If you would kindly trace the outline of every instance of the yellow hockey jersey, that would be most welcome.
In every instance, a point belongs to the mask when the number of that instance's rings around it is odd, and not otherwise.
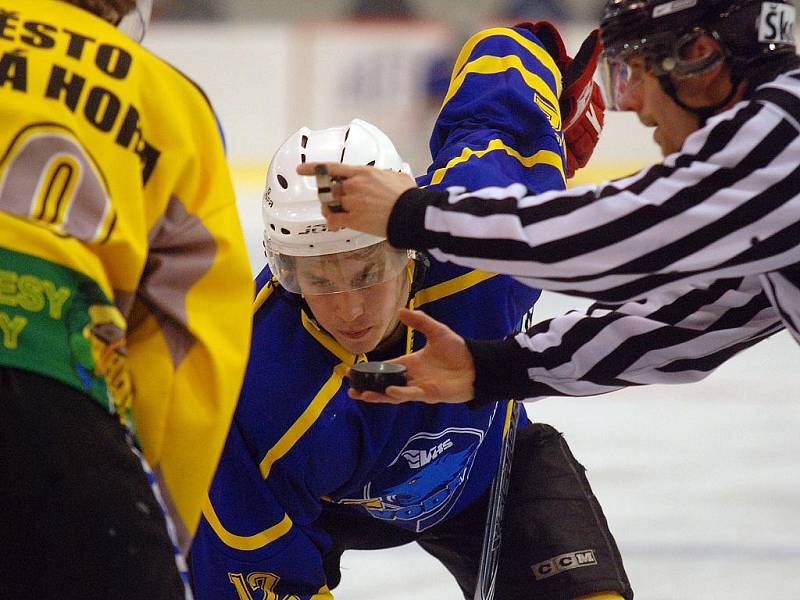
[[[83,390],[113,413],[136,433],[186,534],[193,532],[225,438],[243,376],[249,344],[252,280],[217,121],[202,92],[180,73],[98,17],[61,1],[0,0],[0,364],[38,372]]]

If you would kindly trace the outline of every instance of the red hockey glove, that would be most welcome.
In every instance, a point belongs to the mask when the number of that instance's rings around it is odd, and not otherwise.
[[[584,41],[574,59],[568,55],[561,36],[553,24],[545,21],[522,23],[516,27],[524,28],[534,33],[555,61],[562,74],[562,91],[559,101],[562,120],[562,129],[565,139],[567,155],[567,178],[573,177],[576,170],[585,166],[590,158],[597,143],[603,126],[605,106],[600,87],[593,79],[602,49],[599,32],[596,28]]]

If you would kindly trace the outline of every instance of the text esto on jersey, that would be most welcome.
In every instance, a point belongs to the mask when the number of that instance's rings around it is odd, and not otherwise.
[[[119,97],[104,87],[87,85],[85,78],[71,71],[68,66],[53,64],[46,88],[41,90],[45,97],[61,102],[74,113],[80,108],[83,115],[92,126],[105,133],[114,134],[116,144],[137,154],[142,162],[142,181],[146,184],[161,153],[144,138],[140,125],[140,112],[131,104],[123,111],[123,103]],[[40,21],[20,21],[17,13],[0,8],[0,39],[18,42],[25,46],[57,52],[61,49],[67,57],[80,61],[86,53],[94,53],[94,63],[100,72],[111,78],[122,81],[129,75],[133,61],[131,54],[121,47],[104,43],[98,44],[94,38]],[[23,46],[0,55],[0,88],[7,87],[28,94],[28,60]]]

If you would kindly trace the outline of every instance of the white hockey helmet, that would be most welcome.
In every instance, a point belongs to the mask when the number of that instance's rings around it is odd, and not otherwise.
[[[365,165],[412,174],[409,165],[403,161],[390,139],[376,126],[355,118],[348,125],[318,130],[303,127],[290,136],[278,149],[270,164],[262,206],[265,248],[269,268],[286,290],[301,294],[297,265],[305,257],[325,257],[325,267],[332,273],[347,272],[347,263],[354,260],[363,261],[366,255],[373,264],[372,275],[358,282],[351,278],[333,279],[315,293],[332,293],[353,290],[383,282],[397,275],[408,263],[408,253],[391,248],[384,238],[348,229],[330,231],[322,214],[315,178],[296,174],[297,164],[308,162],[339,162],[344,164]],[[363,253],[352,252],[382,243],[386,251]]]

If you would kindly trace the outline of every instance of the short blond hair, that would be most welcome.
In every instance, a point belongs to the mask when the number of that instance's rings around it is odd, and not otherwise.
[[[96,15],[113,24],[117,24],[123,17],[136,7],[136,0],[60,0],[79,7]]]

